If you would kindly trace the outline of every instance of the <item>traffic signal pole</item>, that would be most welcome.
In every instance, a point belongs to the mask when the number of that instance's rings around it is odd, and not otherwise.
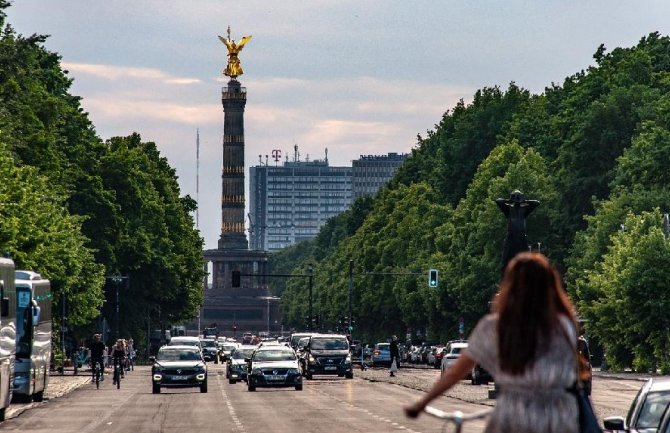
[[[308,276],[309,298],[308,305],[309,325],[308,323],[310,332],[311,331],[313,327],[312,295],[313,287],[313,270],[312,266],[309,266],[308,271]]]
[[[349,260],[349,274],[348,297],[348,319],[349,329],[348,329],[352,343],[353,341],[353,333],[352,310],[352,302],[353,280],[353,260]]]

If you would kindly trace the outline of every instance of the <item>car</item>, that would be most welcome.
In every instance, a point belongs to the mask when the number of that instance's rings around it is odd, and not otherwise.
[[[314,333],[309,333],[303,332],[301,333],[297,333],[291,334],[290,340],[290,346],[295,350],[296,350],[298,343],[301,339],[306,337],[310,337]]]
[[[217,365],[219,362],[219,347],[215,339],[201,339],[200,343],[202,350],[203,357],[207,362],[214,361]]]
[[[174,336],[169,339],[168,345],[186,345],[197,346],[202,351],[201,341],[200,343],[200,338],[192,336]]]
[[[248,391],[255,391],[260,387],[293,387],[300,392],[303,388],[302,377],[297,357],[294,350],[289,347],[281,345],[258,347],[248,359],[248,366],[247,385]]]
[[[603,426],[606,431],[624,431],[632,433],[655,433],[659,431],[663,415],[667,412],[670,404],[670,378],[666,377],[660,377],[658,378],[650,378],[640,389],[631,405],[626,418],[619,416],[608,417],[603,419]]]
[[[476,363],[470,374],[471,384],[474,385],[486,385],[493,380],[493,379],[489,372],[480,365]]]
[[[304,349],[304,358],[305,377],[309,380],[313,379],[313,375],[335,375],[349,379],[353,379],[352,357],[348,340],[345,335],[335,334],[315,334],[310,337],[307,345]]]
[[[587,378],[582,378],[587,395],[591,395],[592,385],[592,368],[591,357],[589,348],[588,343],[584,336],[579,336],[577,343],[577,351],[581,358],[581,368],[587,372]]]
[[[414,364],[418,364],[420,361],[420,352],[421,348],[418,346],[413,346],[409,356],[409,361]]]
[[[436,368],[440,368],[442,355],[442,351],[445,346],[432,346],[427,356],[427,364],[435,367]],[[439,361],[437,360],[439,356]]]
[[[235,342],[224,342],[220,344],[220,354],[222,361],[227,361],[231,354],[234,350],[241,346],[239,343]]]
[[[160,393],[162,388],[167,387],[183,388],[188,387],[198,387],[201,393],[207,393],[207,369],[206,364],[202,357],[200,349],[191,345],[166,345],[159,348],[157,355],[149,358],[153,364],[151,369],[152,385],[152,392],[155,394]]]
[[[226,378],[228,379],[230,384],[234,384],[238,381],[247,381],[248,366],[248,362],[247,360],[251,358],[253,353],[257,348],[255,345],[241,345],[233,350],[227,358],[226,363]]]
[[[386,366],[390,366],[391,361],[390,348],[390,343],[377,343],[374,347],[371,357],[371,366],[373,367],[382,365]]]
[[[447,344],[446,348],[446,352],[443,356],[441,366],[441,371],[443,372],[453,364],[460,356],[461,351],[468,347],[468,343],[465,341],[452,341]]]

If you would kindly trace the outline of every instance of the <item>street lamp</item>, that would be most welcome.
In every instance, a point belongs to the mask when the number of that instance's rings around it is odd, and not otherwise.
[[[120,339],[119,326],[119,285],[124,281],[128,284],[129,276],[120,276],[116,275],[114,276],[107,276],[106,278],[114,283],[116,290],[115,325],[115,330],[116,340]]]

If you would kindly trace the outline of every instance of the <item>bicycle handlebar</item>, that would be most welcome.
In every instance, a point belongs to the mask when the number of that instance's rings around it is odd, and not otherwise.
[[[465,421],[476,419],[480,419],[490,414],[493,410],[493,408],[489,408],[474,412],[466,414],[460,411],[448,412],[441,410],[431,406],[425,406],[424,411],[429,414],[440,419],[451,421],[456,425],[460,425]]]

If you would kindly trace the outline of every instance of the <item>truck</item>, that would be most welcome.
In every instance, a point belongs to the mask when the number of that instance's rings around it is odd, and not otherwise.
[[[16,270],[15,275],[15,283],[17,303],[17,311],[16,330],[17,338],[13,398],[18,401],[29,402],[33,400],[37,402],[42,402],[49,380],[49,365],[51,357],[52,319],[52,298],[50,281],[43,278],[37,272]]]
[[[0,421],[4,421],[7,408],[11,402],[13,387],[15,366],[16,344],[16,301],[15,278],[15,266],[13,261],[9,258],[0,257]]]

